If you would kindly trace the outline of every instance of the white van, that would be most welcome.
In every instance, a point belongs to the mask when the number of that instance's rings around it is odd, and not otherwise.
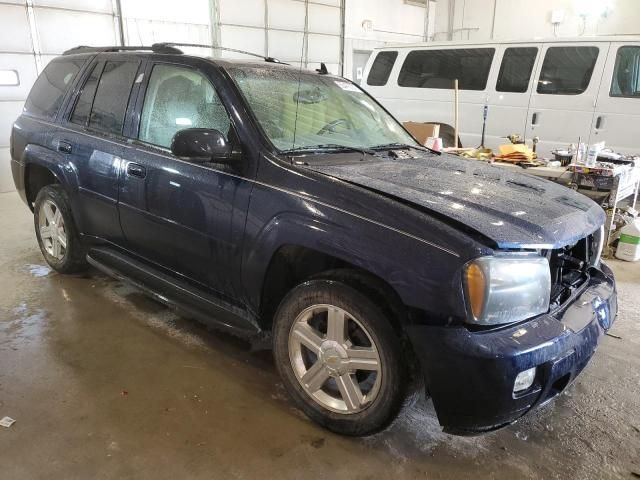
[[[454,105],[453,79],[459,79],[459,141],[464,146],[475,147],[480,145],[484,104],[488,105],[485,146],[494,148],[509,141],[503,138],[512,133],[521,134],[530,143],[534,136],[539,136],[538,153],[548,157],[552,150],[582,141],[592,143],[604,140],[607,146],[621,153],[640,154],[640,36],[619,36],[615,37],[588,37],[534,41],[479,43],[459,42],[406,44],[378,49],[372,53],[365,70],[362,85],[401,121],[440,123],[444,146],[453,145]]]

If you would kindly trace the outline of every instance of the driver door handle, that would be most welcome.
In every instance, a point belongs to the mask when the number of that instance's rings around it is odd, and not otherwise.
[[[140,178],[145,178],[146,174],[146,170],[144,166],[135,163],[129,162],[131,163],[128,163],[126,171],[129,176],[132,176]]]

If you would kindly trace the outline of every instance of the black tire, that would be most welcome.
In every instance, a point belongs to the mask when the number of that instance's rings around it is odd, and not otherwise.
[[[373,434],[385,428],[396,416],[403,403],[408,375],[408,370],[402,354],[401,342],[389,320],[373,301],[364,294],[345,283],[331,279],[320,279],[316,278],[294,288],[282,301],[274,317],[273,338],[275,363],[286,388],[297,405],[313,420],[327,429],[343,435],[358,436]],[[309,307],[324,304],[335,306],[345,311],[366,329],[379,354],[381,379],[378,392],[370,403],[361,411],[354,413],[338,413],[327,408],[317,401],[303,388],[293,368],[289,353],[289,335],[298,316]]]
[[[62,186],[53,184],[43,187],[38,193],[34,205],[34,223],[37,239],[42,253],[46,261],[55,271],[65,274],[80,273],[84,271],[88,268],[88,264],[86,260],[86,250],[80,238],[76,227],[74,221],[67,194]],[[64,232],[66,236],[66,246],[61,258],[57,258],[48,252],[41,235],[40,224],[42,207],[45,202],[51,202],[60,213],[64,222]]]

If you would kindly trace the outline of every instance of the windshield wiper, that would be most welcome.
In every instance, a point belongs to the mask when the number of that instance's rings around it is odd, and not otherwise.
[[[407,149],[412,148],[425,151],[432,151],[426,147],[418,145],[412,145],[401,143],[397,143],[382,144],[371,147],[372,150],[401,149]]]
[[[281,151],[281,153],[288,154],[286,153],[305,152],[311,152],[334,151],[348,151],[355,152],[372,155],[376,153],[373,149],[354,147],[345,145],[328,143],[330,144],[322,144],[310,146],[303,146]]]

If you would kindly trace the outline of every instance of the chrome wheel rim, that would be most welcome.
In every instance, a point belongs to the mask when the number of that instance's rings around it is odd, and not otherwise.
[[[379,393],[382,377],[381,362],[378,350],[370,334],[360,321],[343,309],[329,304],[318,304],[307,308],[298,315],[291,328],[288,341],[290,362],[297,379],[305,392],[317,403],[328,410],[343,414],[352,414],[360,412],[370,406]]]
[[[64,221],[61,211],[53,201],[49,200],[45,200],[41,205],[39,211],[39,232],[43,247],[50,256],[58,260],[63,259],[66,253],[67,245],[67,239]]]

